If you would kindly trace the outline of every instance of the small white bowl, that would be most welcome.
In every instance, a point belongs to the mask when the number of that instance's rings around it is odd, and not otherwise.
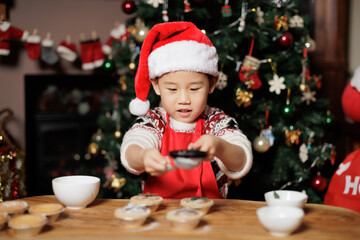
[[[257,211],[257,215],[260,222],[269,232],[272,236],[288,236],[297,229],[301,224],[304,216],[304,212],[301,208],[282,206],[266,206],[258,209]]]
[[[304,193],[298,191],[288,190],[273,190],[275,191],[270,191],[264,194],[265,200],[269,206],[289,206],[294,207],[303,208],[308,199],[308,196]]]
[[[65,176],[56,178],[52,180],[52,185],[53,191],[58,200],[63,204],[69,209],[81,209],[85,208],[89,204],[96,198],[99,191],[100,184],[100,180],[98,177],[82,175],[75,175],[71,176]]]

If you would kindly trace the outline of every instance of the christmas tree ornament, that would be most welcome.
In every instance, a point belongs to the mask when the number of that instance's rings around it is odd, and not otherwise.
[[[97,128],[99,129],[92,135],[91,140],[98,143],[102,140],[104,136],[101,128]]]
[[[360,122],[360,70],[360,66],[355,69],[355,70],[354,74],[349,83],[346,85],[344,90],[342,94],[341,102],[343,111],[346,117],[349,122]]]
[[[0,56],[7,56],[10,54],[11,40],[17,39],[25,42],[29,35],[29,32],[23,30],[16,27],[12,26],[10,22],[5,20],[1,20],[3,21],[0,21]]]
[[[256,21],[259,26],[263,24],[264,22],[264,17],[263,19],[264,13],[259,6],[256,8],[256,11],[257,17],[255,21]]]
[[[165,0],[163,4],[162,17],[162,18],[164,22],[168,22],[169,21],[168,12],[168,0]]]
[[[290,18],[289,23],[289,27],[292,28],[304,28],[304,21],[302,17],[297,14],[296,14]]]
[[[113,173],[112,177],[111,188],[113,188],[115,192],[118,192],[126,183],[126,179],[122,177],[116,177]]]
[[[241,12],[240,21],[238,29],[239,32],[243,32],[245,29],[246,22],[245,21],[248,9],[247,11],[247,8],[248,4],[244,1],[242,4]]]
[[[302,92],[308,91],[309,89],[309,88],[305,81],[306,80],[307,72],[307,49],[305,46],[303,49],[302,70],[301,75],[301,84],[299,86],[299,90]]]
[[[262,85],[262,83],[258,76],[259,69],[260,67],[261,61],[251,56],[252,54],[254,43],[254,39],[252,39],[251,45],[250,47],[249,54],[245,56],[244,60],[242,64],[238,76],[239,74],[239,79],[249,88],[253,90],[259,89]]]
[[[305,47],[309,50],[307,51],[311,52],[315,51],[316,47],[316,43],[314,39],[311,38],[309,34],[306,35],[306,40]]]
[[[164,4],[164,0],[146,0],[147,4],[152,5],[154,8],[158,8],[160,4]]]
[[[223,6],[222,7],[221,11],[222,17],[231,17],[232,15],[232,10],[230,5],[229,4],[229,0],[225,0],[225,2]]]
[[[330,110],[327,110],[326,123],[327,125],[331,125],[333,122],[333,118],[331,113]]]
[[[265,107],[265,115],[264,128],[261,130],[260,135],[260,136],[264,136],[268,140],[270,147],[273,146],[275,138],[272,131],[272,126],[269,126],[268,122],[269,116],[269,110],[266,102],[264,103]]]
[[[301,134],[300,130],[298,129],[296,130],[286,130],[285,133],[286,140],[285,143],[289,146],[293,145],[295,143],[297,145],[298,145],[300,140],[299,138]]]
[[[114,64],[112,54],[110,54],[104,62],[104,68],[108,70],[113,68],[114,66]]]
[[[270,144],[267,138],[261,135],[259,136],[258,136],[254,139],[253,143],[254,149],[258,152],[262,153],[268,151],[269,147],[270,149]]]
[[[271,62],[271,66],[273,74],[273,79],[268,82],[270,87],[269,90],[270,92],[274,92],[278,95],[280,95],[281,91],[285,89],[286,89],[286,87],[284,83],[285,79],[284,77],[279,77],[277,74],[276,64],[275,62]]]
[[[192,11],[190,4],[188,1],[189,0],[184,0],[184,12],[186,13]]]
[[[135,39],[139,42],[143,42],[145,38],[149,31],[149,29],[145,24],[144,20],[138,17],[137,17],[135,21],[135,29],[136,29],[133,35]],[[133,60],[133,57],[132,58]]]
[[[305,102],[306,102],[307,105],[309,105],[311,101],[314,102],[316,101],[315,94],[316,96],[316,92],[314,91],[312,91],[308,89],[307,91],[302,92],[302,95],[301,100]]]
[[[224,72],[220,71],[219,75],[219,79],[216,85],[216,88],[220,90],[223,90],[227,85],[228,81],[228,77]]]
[[[315,82],[316,85],[318,89],[321,89],[322,85],[322,77],[323,76],[314,74],[313,73],[312,78]]]
[[[70,62],[74,62],[76,60],[77,56],[77,47],[75,43],[71,42],[71,37],[69,34],[66,38],[66,40],[60,42],[59,46],[56,49],[56,50],[60,57]]]
[[[42,40],[41,45],[41,60],[47,64],[49,65],[53,65],[57,63],[59,61],[59,57],[55,50],[53,49],[54,43],[52,39],[51,38],[51,33],[47,33],[46,38]]]
[[[85,41],[85,37],[82,33],[80,37],[81,38],[80,47],[81,56],[82,68],[84,70],[91,70],[102,66],[105,60],[105,57],[102,49],[102,45],[99,38],[97,37],[97,33],[93,30],[91,34],[91,39]]]
[[[33,60],[37,60],[40,58],[41,48],[41,38],[37,33],[38,29],[34,29],[32,35],[29,36],[26,40],[25,46],[27,50],[28,56],[29,58]]]
[[[317,191],[321,192],[325,190],[327,186],[327,182],[326,178],[322,176],[320,172],[318,172],[316,176],[312,178],[311,183],[312,188]]]
[[[122,9],[126,14],[130,14],[134,13],[136,9],[136,5],[134,1],[132,0],[124,0],[122,4]]]
[[[308,149],[305,143],[304,143],[300,146],[299,153],[299,157],[303,164],[304,163],[308,160]]]
[[[278,40],[278,44],[283,48],[288,48],[292,46],[294,40],[292,34],[289,32],[285,32]]]
[[[122,134],[120,130],[116,130],[114,133],[114,137],[117,139],[120,139],[122,136]]]
[[[120,24],[119,22],[115,22],[115,27],[110,31],[110,35],[107,41],[102,47],[103,52],[107,55],[111,54],[112,50],[112,47],[120,42],[123,42],[127,40],[129,36],[129,32],[127,29],[125,24]]]
[[[125,92],[127,89],[127,81],[126,76],[122,75],[123,76],[120,76],[119,80],[119,84],[121,92]]]
[[[93,155],[97,155],[99,152],[99,147],[97,143],[93,142],[94,143],[90,143],[88,147],[88,152]]]
[[[287,16],[283,16],[279,17],[280,16],[275,16],[274,21],[274,26],[277,31],[281,31],[279,30],[282,29],[285,31],[288,31],[288,29]]]
[[[245,107],[247,107],[251,105],[251,99],[253,98],[253,94],[252,92],[248,92],[243,90],[239,88],[238,88],[236,92],[236,96],[235,101],[238,107],[240,107],[242,104]]]

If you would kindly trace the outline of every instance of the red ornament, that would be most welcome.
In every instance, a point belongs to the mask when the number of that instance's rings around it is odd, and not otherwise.
[[[313,178],[311,182],[311,185],[314,190],[315,188],[315,190],[320,192],[325,190],[327,186],[327,182],[326,178],[321,175],[318,172],[318,175]]]
[[[127,14],[131,14],[134,13],[136,9],[136,5],[134,1],[132,0],[126,0],[122,3],[122,7],[123,11]]]
[[[285,32],[283,36],[280,38],[279,38],[278,42],[281,47],[287,48],[291,46],[292,46],[293,42],[293,37],[291,33],[287,32]]]

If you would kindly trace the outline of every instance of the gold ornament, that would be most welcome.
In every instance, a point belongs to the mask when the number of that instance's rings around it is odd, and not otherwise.
[[[292,131],[286,130],[285,133],[286,139],[286,143],[289,147],[290,146],[295,143],[297,145],[298,145],[300,140],[299,139],[299,135],[300,137],[301,133],[299,129],[295,130],[290,130]]]
[[[255,150],[262,153],[267,151],[270,147],[270,143],[267,138],[261,135],[257,137],[254,140],[253,145]]]
[[[126,183],[126,179],[125,178],[121,178],[117,177],[114,173],[111,177],[112,177],[111,187],[114,188],[115,193],[116,192],[120,190]]]
[[[240,107],[243,103],[245,108],[251,105],[251,100],[253,97],[253,93],[251,92],[244,91],[239,88],[238,88],[236,92],[236,97],[235,101],[238,107]]]
[[[114,135],[116,139],[120,139],[122,135],[121,131],[120,130],[116,130],[114,134]]]
[[[302,92],[303,92],[307,91],[308,87],[305,83],[301,83],[299,86],[299,90]]]
[[[124,92],[127,90],[127,86],[126,82],[127,80],[125,76],[121,76],[119,80],[119,83],[121,91]]]
[[[97,155],[99,151],[99,148],[97,143],[94,142],[92,143],[88,146],[88,151],[93,155]]]
[[[285,31],[289,30],[288,29],[287,16],[281,16],[280,18],[277,16],[274,18],[275,28],[278,32],[282,27],[284,30]]]

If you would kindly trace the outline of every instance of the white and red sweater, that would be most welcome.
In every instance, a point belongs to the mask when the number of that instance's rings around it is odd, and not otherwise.
[[[228,178],[233,179],[238,179],[246,175],[249,171],[252,165],[253,158],[252,154],[251,143],[238,127],[235,119],[225,114],[222,110],[215,108],[207,107],[204,112],[206,116],[204,134],[209,134],[217,136],[233,144],[240,146],[244,149],[246,163],[244,168],[240,171],[235,172],[228,169],[226,167],[221,160],[215,157],[211,160],[212,167],[217,181],[219,190],[223,197],[226,198],[228,190]],[[155,108],[155,109],[148,111],[146,115],[138,118],[135,123],[124,136],[121,148],[121,164],[131,173],[138,175],[142,173],[130,167],[126,158],[125,153],[129,146],[135,144],[145,149],[154,148],[161,149],[161,140],[163,136],[167,122],[166,121],[166,113],[164,109],[160,107]],[[170,127],[176,131],[193,133],[195,130],[196,122],[192,123],[182,123],[170,118]]]

